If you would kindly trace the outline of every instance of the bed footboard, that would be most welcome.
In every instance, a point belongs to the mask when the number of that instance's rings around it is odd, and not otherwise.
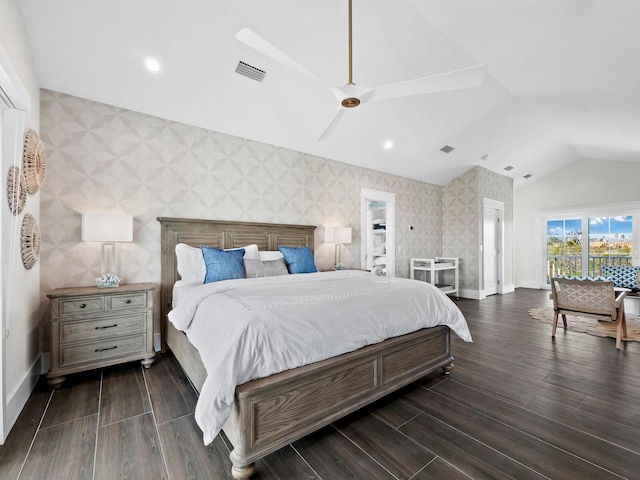
[[[253,474],[255,461],[408,384],[439,368],[449,371],[453,361],[450,351],[450,331],[448,327],[440,326],[399,337],[321,362],[243,384],[236,389],[236,403],[230,420],[225,426],[224,430],[234,447],[230,455],[233,463],[232,473],[235,479],[247,479]]]

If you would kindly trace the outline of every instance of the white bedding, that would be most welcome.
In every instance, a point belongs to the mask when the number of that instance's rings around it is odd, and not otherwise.
[[[205,444],[209,444],[219,432],[230,413],[236,386],[245,382],[352,351],[365,346],[427,327],[446,324],[465,341],[472,341],[465,319],[455,304],[438,289],[425,282],[398,278],[380,277],[361,271],[336,271],[330,272],[222,281],[197,286],[182,292],[177,307],[169,313],[169,320],[179,329],[185,331],[190,341],[199,351],[208,376],[204,383],[196,408],[196,420],[203,431]]]

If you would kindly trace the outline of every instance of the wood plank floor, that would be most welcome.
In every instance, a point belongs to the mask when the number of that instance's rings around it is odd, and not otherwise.
[[[550,305],[547,291],[519,289],[514,293],[477,301],[461,299],[458,303],[467,318],[475,343],[466,344],[453,335],[452,349],[457,363],[450,377],[434,374],[392,396],[292,444],[258,462],[255,479],[323,479],[544,479],[640,479],[640,343],[628,342],[617,352],[614,340],[560,330],[554,341],[550,336],[551,327],[528,317],[528,308]],[[51,391],[44,382],[35,390],[4,446],[0,447],[0,479],[230,479],[229,443],[222,435],[206,448],[194,419],[196,395],[171,354],[161,355],[151,369],[143,370],[138,363],[71,376],[59,391]]]

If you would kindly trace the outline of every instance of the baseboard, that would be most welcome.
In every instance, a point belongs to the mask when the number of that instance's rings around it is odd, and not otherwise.
[[[157,352],[162,351],[162,347],[161,334],[159,333],[154,333],[154,338],[153,336],[154,342],[154,350]]]
[[[479,300],[481,298],[480,294],[481,292],[477,290],[465,289],[460,289],[459,292],[459,296],[463,298]]]
[[[515,290],[515,285],[513,284],[505,284],[504,286],[503,284],[501,291],[498,293],[503,294],[513,293]]]
[[[479,300],[485,299],[487,295],[485,294],[484,290],[460,289],[459,294],[460,297],[465,298]],[[516,290],[514,284],[504,285],[499,294],[503,294],[512,293]]]
[[[48,371],[48,365],[45,370],[45,360],[42,354],[37,357],[29,371],[25,374],[21,383],[15,391],[7,397],[5,434],[9,432],[15,423],[41,376],[44,372]],[[48,364],[48,354],[46,361]]]
[[[540,287],[537,281],[533,280],[526,280],[518,282],[517,287],[520,288],[540,289]]]

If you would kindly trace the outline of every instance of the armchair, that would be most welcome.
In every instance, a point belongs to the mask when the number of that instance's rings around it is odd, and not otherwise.
[[[552,338],[556,333],[558,318],[561,314],[565,330],[567,326],[566,314],[584,317],[590,317],[616,323],[616,348],[620,349],[622,339],[627,336],[626,320],[624,309],[624,299],[627,292],[621,292],[616,298],[613,282],[604,281],[579,280],[559,278],[551,278],[552,296],[554,308],[554,314],[552,332]]]

